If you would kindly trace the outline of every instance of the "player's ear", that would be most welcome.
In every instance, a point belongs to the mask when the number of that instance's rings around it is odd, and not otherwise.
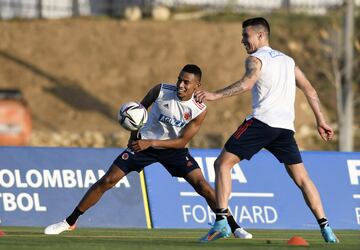
[[[265,37],[265,33],[262,31],[261,30],[258,34],[259,39],[263,39]]]

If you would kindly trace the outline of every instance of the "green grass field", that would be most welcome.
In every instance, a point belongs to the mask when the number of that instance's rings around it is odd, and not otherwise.
[[[43,228],[7,227],[0,228],[6,235],[0,237],[0,250],[21,250],[25,249],[38,250],[45,249],[58,250],[85,249],[83,250],[99,249],[106,250],[115,249],[119,250],[126,249],[152,249],[156,250],[167,249],[184,249],[188,250],[203,249],[263,249],[339,249],[360,250],[360,231],[336,231],[337,235],[340,240],[340,244],[328,244],[324,243],[320,235],[319,231],[277,230],[249,230],[254,234],[254,239],[248,240],[241,240],[232,238],[224,239],[204,244],[198,242],[198,238],[204,234],[207,230],[160,230],[154,229],[150,230],[142,229],[86,229],[80,228],[75,231],[64,233],[58,236],[47,236],[42,233]],[[287,246],[287,240],[295,235],[300,236],[307,240],[310,245],[309,247]]]

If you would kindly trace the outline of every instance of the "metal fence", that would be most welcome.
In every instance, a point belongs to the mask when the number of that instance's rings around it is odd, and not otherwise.
[[[336,8],[344,4],[345,0],[269,0],[265,1],[261,0],[0,0],[0,19],[25,18],[64,18],[74,16],[109,15],[110,16],[121,16],[127,6],[138,6],[144,11],[150,10],[153,6],[162,5],[175,9],[185,6],[194,6],[202,8],[209,8],[221,10],[225,8],[240,12],[251,10],[271,11],[281,9],[285,9],[296,12],[302,12],[312,14],[325,14],[330,9]],[[360,7],[360,0],[355,0],[355,5]]]

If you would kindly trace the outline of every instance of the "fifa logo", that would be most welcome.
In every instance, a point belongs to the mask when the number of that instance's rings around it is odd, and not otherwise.
[[[359,181],[360,177],[360,160],[347,160],[348,170],[350,180],[350,184],[353,185],[360,185]],[[355,215],[357,222],[358,225],[360,225],[360,207],[355,207]],[[360,193],[356,193],[358,194],[353,194],[353,199],[360,199]]]
[[[348,169],[350,181],[351,185],[359,185],[360,173],[360,160],[347,160]]]

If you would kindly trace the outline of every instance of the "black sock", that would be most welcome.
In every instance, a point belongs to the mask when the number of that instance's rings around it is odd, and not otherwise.
[[[216,221],[223,220],[221,219],[226,219],[228,214],[228,209],[226,208],[217,208],[216,210],[215,208],[216,220]]]
[[[236,222],[233,216],[231,215],[227,217],[227,220],[232,232],[234,233],[234,232],[237,228],[241,228],[240,227]]]
[[[67,223],[71,226],[73,226],[76,222],[79,216],[83,214],[84,212],[81,211],[77,208],[79,207],[76,207],[70,216],[66,218]]]
[[[325,228],[325,227],[329,226],[329,225],[328,221],[326,217],[325,217],[323,218],[322,218],[318,220],[317,221],[321,229]]]

